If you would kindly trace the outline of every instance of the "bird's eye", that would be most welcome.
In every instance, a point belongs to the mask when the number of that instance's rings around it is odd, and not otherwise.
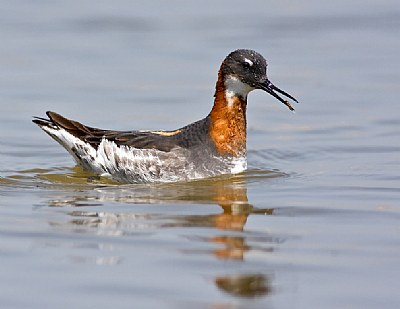
[[[252,61],[249,59],[245,58],[243,64],[245,68],[249,68],[253,66],[253,61]]]

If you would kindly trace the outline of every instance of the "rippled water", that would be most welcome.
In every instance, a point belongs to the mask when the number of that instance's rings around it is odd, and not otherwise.
[[[400,304],[397,282],[400,272],[400,155],[400,110],[397,103],[400,83],[399,41],[400,9],[396,1],[353,1],[325,3],[319,1],[267,3],[263,1],[233,1],[205,2],[200,6],[190,2],[143,2],[13,1],[0,3],[0,84],[0,155],[0,305],[5,308],[81,307],[192,308],[398,308]],[[265,55],[269,63],[269,77],[276,85],[300,99],[294,115],[266,93],[256,92],[249,95],[248,118],[248,171],[242,174],[184,183],[148,185],[119,185],[86,173],[74,165],[69,155],[31,122],[31,115],[43,116],[45,110],[53,110],[96,127],[119,129],[175,129],[205,116],[211,107],[217,69],[222,59],[235,48],[253,48]]]

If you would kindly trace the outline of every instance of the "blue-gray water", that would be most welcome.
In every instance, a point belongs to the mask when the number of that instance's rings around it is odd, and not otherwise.
[[[0,11],[0,308],[70,308],[75,307],[126,308],[399,308],[398,279],[400,275],[400,118],[399,98],[400,72],[400,6],[396,0],[370,1],[204,1],[199,4],[187,1],[1,1]],[[249,95],[248,118],[249,171],[241,175],[180,184],[116,186],[91,178],[76,167],[68,154],[30,121],[32,115],[42,116],[46,110],[53,110],[93,126],[117,129],[175,129],[205,116],[210,111],[218,67],[227,53],[238,48],[252,48],[263,54],[269,62],[269,77],[277,85],[299,99],[295,114],[266,93],[256,92]]]

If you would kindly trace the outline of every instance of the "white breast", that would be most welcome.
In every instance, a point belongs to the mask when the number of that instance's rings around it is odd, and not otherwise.
[[[47,127],[42,127],[46,132],[56,140],[73,156],[77,163],[86,169],[97,174],[122,182],[134,183],[153,182],[173,182],[197,179],[215,176],[223,174],[234,174],[242,172],[246,169],[247,165],[245,153],[242,157],[234,158],[220,157],[215,155],[211,150],[200,147],[197,149],[187,149],[176,147],[169,152],[165,152],[154,149],[139,149],[127,146],[120,146],[109,140],[103,139],[96,150],[89,144],[77,138],[63,129],[54,129]]]

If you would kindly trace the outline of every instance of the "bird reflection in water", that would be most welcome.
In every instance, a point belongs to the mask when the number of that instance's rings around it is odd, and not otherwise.
[[[246,177],[242,175],[233,177],[221,177],[213,179],[184,183],[147,185],[109,186],[100,186],[90,190],[76,191],[70,192],[70,196],[64,195],[62,199],[53,199],[48,203],[52,206],[71,206],[79,208],[68,213],[73,218],[69,223],[74,226],[96,228],[103,235],[107,233],[111,235],[128,235],[140,230],[145,233],[146,229],[183,227],[192,228],[211,228],[220,231],[212,236],[187,236],[192,242],[201,241],[215,244],[211,250],[197,249],[182,250],[186,254],[213,254],[217,259],[240,261],[244,260],[246,252],[252,251],[272,252],[274,247],[283,240],[278,237],[269,236],[264,233],[248,232],[243,231],[249,215],[253,214],[272,215],[275,209],[259,209],[248,203]],[[268,294],[271,290],[269,277],[265,274],[253,273],[217,276],[213,281],[220,290],[238,297],[255,297]],[[110,209],[109,202],[135,204],[135,209],[140,208],[140,212],[120,212],[96,211],[84,210],[79,206],[106,206]],[[169,212],[166,205],[160,205],[154,214],[154,208],[147,212],[143,204],[166,204],[170,205],[193,204],[193,212],[187,213],[187,207],[183,213],[177,211]],[[223,210],[219,213],[205,213],[201,208],[201,204],[217,204]],[[197,214],[200,208],[201,214]]]
[[[222,290],[226,292],[235,296],[244,297],[254,297],[261,296],[271,293],[271,285],[267,276],[260,274],[253,274],[249,275],[245,275],[241,275],[225,276],[217,277],[215,280],[216,285]]]

